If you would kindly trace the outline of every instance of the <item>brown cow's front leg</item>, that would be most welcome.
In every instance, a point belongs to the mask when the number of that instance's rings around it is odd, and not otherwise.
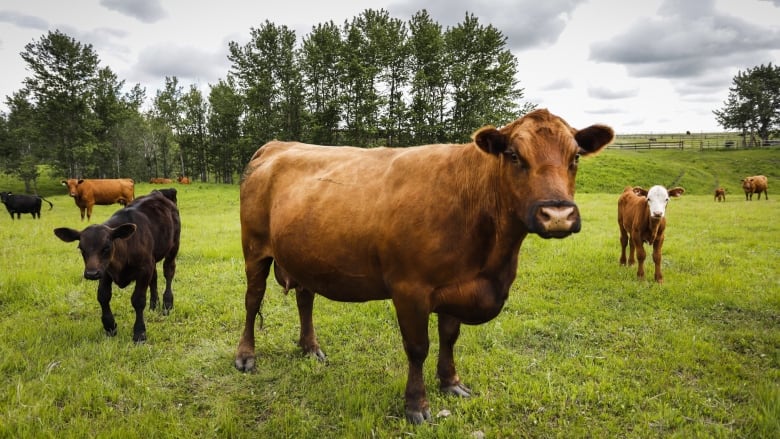
[[[313,322],[313,311],[314,293],[308,290],[301,288],[296,288],[296,298],[300,322],[300,332],[299,345],[303,350],[305,354],[315,356],[318,360],[323,361],[327,358],[321,350],[316,338]]]
[[[456,372],[453,349],[459,335],[461,322],[459,320],[451,316],[444,314],[438,314],[438,321],[439,342],[440,346],[437,370],[437,375],[440,381],[440,388],[443,392],[452,394],[463,397],[471,397],[471,390],[462,384]]]
[[[141,343],[145,342],[147,338],[146,333],[146,329],[144,319],[144,310],[146,306],[146,291],[149,286],[151,276],[143,274],[136,279],[135,286],[131,299],[131,303],[136,313],[136,317],[133,328],[133,341],[137,343]]]
[[[640,241],[639,243],[633,243],[636,251],[637,269],[637,276],[640,280],[645,278],[644,263],[646,256],[646,252],[644,248],[644,244]]]
[[[101,307],[101,318],[104,329],[108,336],[115,336],[117,333],[117,325],[116,323],[110,307],[110,301],[112,297],[112,279],[105,274],[99,281],[97,293],[97,299]]]
[[[655,266],[655,273],[654,277],[656,282],[663,283],[663,278],[661,264],[662,266],[662,253],[661,253],[663,242],[663,238],[659,237],[653,244],[653,259]]]
[[[407,355],[409,368],[405,393],[405,414],[407,421],[413,424],[419,424],[431,419],[429,404],[427,400],[423,376],[423,364],[428,354],[429,342],[427,329],[429,313],[423,310],[418,309],[416,303],[407,296],[399,300],[393,300],[395,306],[403,341],[404,348]]]
[[[271,258],[257,259],[259,258],[247,259],[245,251],[245,271],[247,279],[247,287],[245,297],[245,305],[246,313],[244,329],[239,343],[235,360],[235,368],[246,373],[255,369],[255,346],[254,329],[256,317],[259,313],[263,298],[265,293],[266,281],[273,259]]]

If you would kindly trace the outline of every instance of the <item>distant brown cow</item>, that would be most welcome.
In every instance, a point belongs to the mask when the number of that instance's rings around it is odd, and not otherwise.
[[[753,176],[747,177],[741,180],[743,189],[745,193],[746,200],[752,200],[753,193],[758,194],[757,200],[760,200],[761,194],[763,192],[767,201],[768,199],[768,195],[767,191],[768,187],[767,177],[763,175]]]
[[[258,149],[247,166],[240,187],[240,217],[247,284],[245,300],[246,320],[235,358],[235,367],[243,372],[255,369],[255,323],[265,292],[266,280],[273,262],[279,282],[287,288],[295,288],[301,328],[299,343],[304,352],[324,359],[313,328],[312,311],[315,293],[336,301],[355,302],[391,299],[395,308],[409,367],[405,395],[405,415],[412,424],[431,419],[423,377],[423,365],[429,350],[428,322],[430,313],[438,313],[439,351],[437,373],[442,391],[465,397],[471,394],[456,372],[453,350],[462,324],[481,324],[494,318],[502,309],[516,275],[519,247],[529,232],[545,238],[563,238],[581,229],[579,210],[573,199],[579,157],[594,154],[614,139],[613,129],[599,124],[577,130],[546,110],[537,110],[499,129],[487,125],[476,132],[471,143],[430,145],[404,148],[381,148],[329,147],[290,142],[271,141]]]
[[[640,187],[626,187],[618,200],[618,222],[620,230],[621,255],[620,265],[633,265],[635,261],[634,257],[636,252],[636,260],[638,264],[637,276],[640,280],[645,278],[644,263],[647,256],[643,246],[645,242],[653,246],[653,259],[655,266],[655,281],[663,284],[663,277],[661,267],[662,251],[666,223],[665,210],[670,197],[678,197],[684,193],[684,189],[680,187],[669,190],[662,186],[656,185],[646,191]],[[628,261],[626,257],[626,245],[630,246]]]
[[[724,188],[716,188],[715,191],[714,196],[714,200],[720,202],[725,202],[726,200],[726,192]]]
[[[134,181],[131,179],[68,179],[60,182],[68,188],[69,195],[74,198],[75,204],[80,208],[81,218],[83,222],[86,213],[87,221],[91,220],[92,209],[94,205],[110,205],[116,203],[125,206],[134,199]]]
[[[180,175],[177,179],[177,181],[181,184],[190,184],[191,182],[190,178],[182,175]]]
[[[163,295],[163,314],[168,314],[173,305],[172,281],[175,273],[177,252],[179,248],[181,227],[178,209],[175,204],[159,192],[154,191],[148,195],[140,197],[126,207],[118,211],[104,223],[89,226],[82,231],[66,228],[54,228],[55,235],[65,242],[80,241],[78,246],[84,261],[84,279],[99,280],[97,297],[102,310],[102,323],[107,335],[114,336],[117,332],[117,326],[110,307],[113,282],[122,289],[135,281],[131,302],[136,314],[133,330],[133,340],[139,343],[146,340],[146,330],[143,315],[146,304],[146,290],[150,289],[150,309],[154,310],[158,302],[156,263],[163,259],[163,269],[166,285]]]
[[[169,178],[151,178],[150,180],[150,184],[168,184],[172,183],[172,180]]]

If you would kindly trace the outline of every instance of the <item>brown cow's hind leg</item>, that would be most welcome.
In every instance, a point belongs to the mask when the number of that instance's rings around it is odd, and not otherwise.
[[[245,253],[245,268],[247,280],[247,286],[245,298],[245,307],[246,311],[245,326],[239,343],[235,360],[235,367],[239,370],[245,372],[253,371],[255,368],[255,344],[254,331],[255,321],[260,309],[265,292],[266,283],[266,279],[269,273],[273,258],[268,257],[264,258],[249,258]]]
[[[296,298],[300,322],[300,332],[299,345],[303,350],[305,354],[315,356],[319,361],[323,361],[327,358],[322,351],[317,341],[313,323],[313,311],[314,293],[308,290],[301,288],[296,288]]]

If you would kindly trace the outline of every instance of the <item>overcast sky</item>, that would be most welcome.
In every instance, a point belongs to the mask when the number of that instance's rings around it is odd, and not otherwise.
[[[392,16],[406,21],[417,11],[424,9],[445,28],[462,22],[467,12],[475,14],[483,25],[491,24],[503,32],[520,65],[518,77],[526,99],[559,115],[577,128],[596,123],[608,123],[620,133],[660,133],[721,131],[711,111],[721,108],[736,72],[762,64],[780,64],[780,0],[398,0],[328,1],[290,0],[281,1],[123,0],[3,0],[0,8],[0,111],[7,111],[6,97],[22,87],[22,80],[30,75],[20,55],[26,45],[57,29],[85,44],[92,44],[103,66],[109,66],[128,87],[140,82],[151,99],[163,86],[165,76],[176,76],[185,89],[196,83],[207,97],[210,85],[227,76],[230,65],[226,57],[228,42],[247,43],[251,28],[259,28],[266,20],[293,29],[300,38],[310,32],[312,26],[332,20],[339,25],[368,9],[386,9]]]

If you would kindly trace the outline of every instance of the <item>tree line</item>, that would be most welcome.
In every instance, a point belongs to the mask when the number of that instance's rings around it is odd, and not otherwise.
[[[8,112],[0,115],[0,168],[24,181],[28,191],[33,191],[42,165],[46,165],[58,176],[93,178],[132,177],[139,181],[185,174],[202,181],[233,183],[257,147],[272,139],[291,140],[328,145],[389,146],[468,141],[471,132],[487,123],[501,126],[533,108],[533,104],[521,102],[524,93],[517,80],[518,61],[507,48],[507,38],[494,26],[481,24],[474,15],[466,13],[463,22],[445,29],[421,9],[407,21],[391,17],[386,10],[368,10],[338,26],[333,22],[319,23],[299,41],[293,29],[267,21],[251,30],[248,43],[229,42],[230,71],[204,94],[194,85],[185,88],[175,76],[168,77],[147,106],[146,90],[138,84],[128,88],[108,66],[102,66],[94,49],[55,29],[26,45],[21,55],[31,74],[23,80],[23,87],[6,98]]]

